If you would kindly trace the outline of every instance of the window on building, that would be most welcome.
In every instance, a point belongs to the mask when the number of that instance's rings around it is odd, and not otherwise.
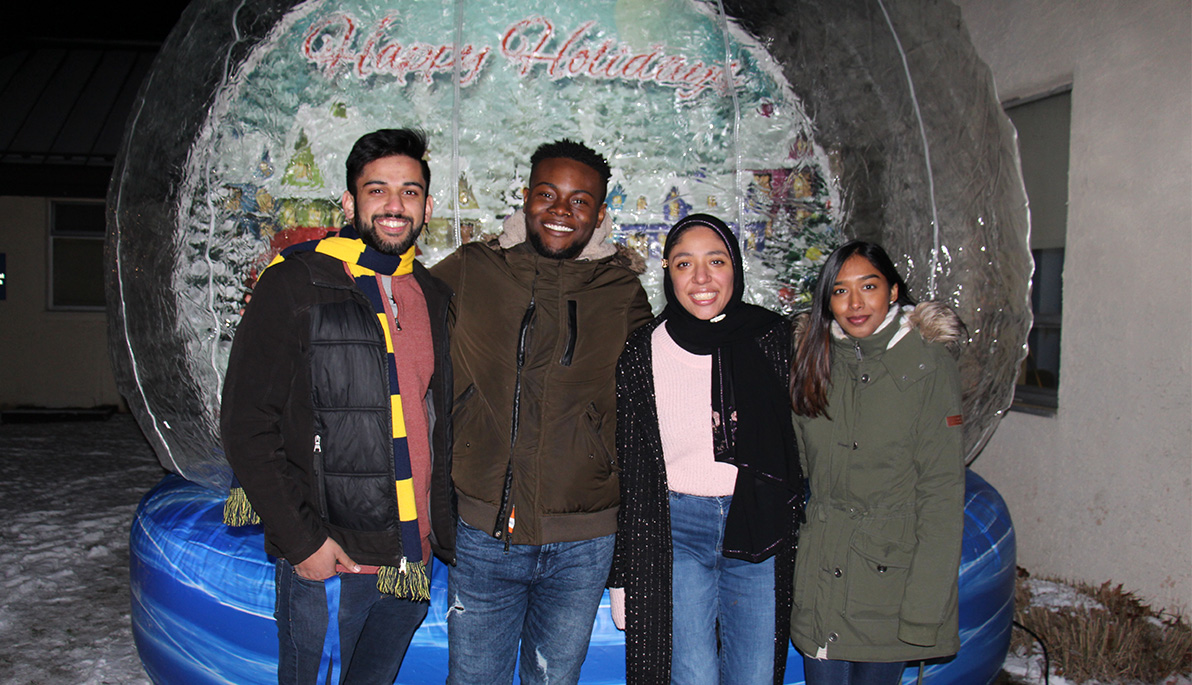
[[[1020,369],[1013,408],[1033,413],[1054,414],[1057,409],[1060,372],[1062,302],[1062,280],[1065,252],[1067,217],[1071,94],[1070,86],[1040,96],[1006,103],[1005,110],[1017,129],[1024,183],[1031,210],[1030,248],[1034,260],[1031,299],[1034,322],[1028,337],[1028,355]]]
[[[106,224],[105,205],[103,201],[74,200],[70,201],[51,201],[50,212],[48,287],[50,310],[103,310],[105,305],[103,251]]]

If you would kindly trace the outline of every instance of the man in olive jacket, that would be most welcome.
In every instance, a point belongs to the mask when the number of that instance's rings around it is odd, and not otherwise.
[[[619,496],[614,440],[616,362],[629,333],[652,317],[630,253],[605,241],[612,229],[604,203],[610,171],[606,160],[582,144],[565,140],[541,146],[533,156],[529,188],[524,191],[524,208],[506,220],[502,236],[489,244],[468,243],[431,269],[457,293],[451,307],[451,350],[455,372],[454,460],[452,473],[458,497],[457,566],[449,574],[449,684],[511,683],[520,642],[522,682],[576,683],[611,562]]]

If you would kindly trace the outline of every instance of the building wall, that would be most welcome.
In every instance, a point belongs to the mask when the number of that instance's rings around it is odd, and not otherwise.
[[[109,361],[105,312],[49,311],[47,304],[48,199],[44,198],[0,196],[0,251],[7,254],[6,300],[0,301],[0,408],[28,405],[44,407],[87,407],[122,404]]]
[[[1018,529],[1019,564],[1036,574],[1049,574],[1096,583],[1119,582],[1160,606],[1192,609],[1192,194],[1192,5],[1185,0],[959,0],[976,49],[991,68],[1002,101],[1030,96],[1070,82],[1072,89],[1068,225],[1064,272],[1061,371],[1057,415],[1049,418],[1010,412],[974,465],[992,483],[1006,498]]]

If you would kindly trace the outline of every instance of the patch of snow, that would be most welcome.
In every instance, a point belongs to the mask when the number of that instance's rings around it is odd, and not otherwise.
[[[1025,653],[1020,649],[1009,652],[1003,666],[1003,671],[1015,678],[1019,681],[1028,685],[1043,685],[1047,682],[1051,685],[1078,685],[1069,681],[1058,675],[1051,675],[1049,681],[1044,679],[1044,660],[1042,655],[1038,653]]]
[[[1031,593],[1031,605],[1057,611],[1062,608],[1106,611],[1105,607],[1094,599],[1079,592],[1074,588],[1064,584],[1038,579],[1029,579],[1024,583]]]
[[[138,501],[165,474],[130,415],[117,415],[105,421],[28,424],[0,424],[0,570],[3,605],[0,609],[0,683],[71,683],[125,685],[149,684],[135,648],[130,623],[129,563],[128,544],[130,526]]]

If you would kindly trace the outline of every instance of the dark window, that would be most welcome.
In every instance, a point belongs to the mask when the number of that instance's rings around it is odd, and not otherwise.
[[[105,217],[105,204],[101,201],[52,201],[50,211],[49,278],[49,297],[50,309],[65,310],[101,310],[105,307],[104,284],[103,249],[106,228]]]
[[[1006,112],[1017,129],[1024,183],[1031,210],[1030,248],[1034,262],[1031,296],[1034,323],[1028,337],[1028,354],[1020,370],[1013,409],[1035,413],[1054,414],[1057,409],[1060,374],[1062,304],[1062,278],[1064,266],[1067,216],[1071,95],[1070,86],[1038,97],[1007,103]]]

